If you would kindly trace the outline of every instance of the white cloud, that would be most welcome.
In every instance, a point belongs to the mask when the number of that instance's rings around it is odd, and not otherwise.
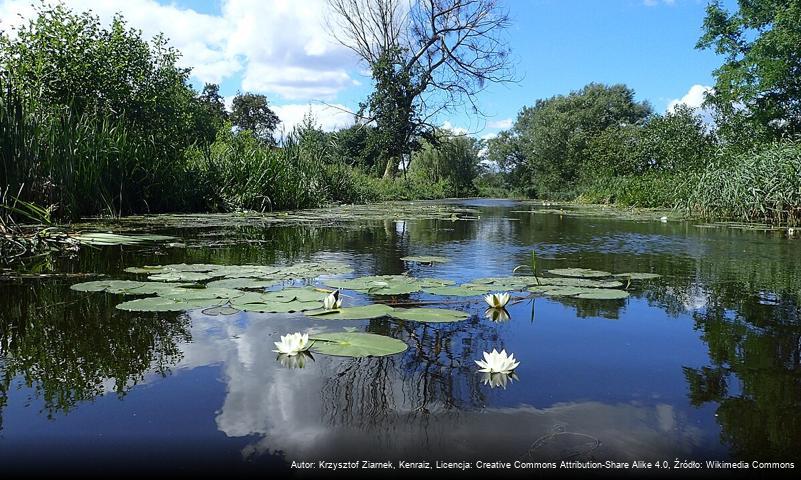
[[[713,87],[698,84],[694,84],[684,96],[678,99],[671,100],[668,105],[667,111],[672,113],[679,104],[684,104],[693,108],[701,108],[705,99],[705,94],[712,91]]]
[[[468,130],[462,127],[459,127],[454,125],[449,121],[447,120],[442,123],[441,127],[444,129],[448,130],[457,135],[464,135],[468,133]]]
[[[488,128],[505,130],[511,128],[515,119],[510,118],[507,118],[488,122],[487,126]]]
[[[92,10],[107,24],[116,12],[121,12],[131,26],[142,29],[144,35],[149,38],[161,32],[170,39],[171,44],[183,53],[182,66],[193,66],[193,76],[197,81],[219,83],[235,75],[242,75],[242,89],[261,93],[276,94],[287,99],[330,99],[343,89],[355,84],[348,71],[357,68],[356,59],[348,50],[332,41],[323,26],[325,0],[307,0],[301,1],[279,0],[268,2],[257,0],[221,0],[221,15],[204,14],[172,4],[161,4],[153,0],[120,0],[99,2],[95,0],[71,0],[68,5],[75,11]],[[19,16],[30,17],[33,12],[29,0],[0,0],[0,29],[5,30],[22,22]]]
[[[338,104],[327,105],[323,104],[290,104],[288,105],[279,105],[271,106],[271,108],[278,116],[282,122],[281,129],[286,133],[291,132],[292,128],[302,122],[304,116],[311,112],[316,122],[324,131],[331,131],[347,127],[354,124],[354,116],[348,112],[353,110],[344,105]]]

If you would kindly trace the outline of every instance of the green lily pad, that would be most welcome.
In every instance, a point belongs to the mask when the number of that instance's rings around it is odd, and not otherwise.
[[[153,295],[151,294],[161,295],[164,293],[169,292],[177,288],[192,287],[194,284],[184,283],[162,282],[151,282],[142,282],[143,286],[129,289],[119,292],[128,295]]]
[[[571,277],[590,278],[600,278],[613,276],[610,272],[581,268],[564,268],[562,269],[556,269],[548,270],[548,272],[555,275]]]
[[[305,302],[322,302],[328,293],[317,289],[313,287],[288,287],[278,291],[272,291],[263,293],[262,296],[266,301],[287,302],[294,300]]]
[[[164,266],[144,266],[142,267],[129,267],[124,269],[125,272],[139,274],[146,274],[159,273],[164,271]]]
[[[238,299],[231,300],[231,307],[244,311],[266,313],[287,313],[302,312],[319,308],[321,303],[319,301],[309,302],[305,302],[294,300],[286,302],[268,302],[268,301],[253,303],[246,303],[238,301]]]
[[[623,286],[621,282],[614,280],[596,280],[581,278],[564,278],[555,277],[551,278],[540,278],[540,285],[565,286],[587,288],[619,288]]]
[[[323,333],[315,335],[311,340],[313,340],[312,350],[317,353],[336,356],[342,356],[359,358],[364,357],[393,355],[405,351],[408,347],[404,342],[390,337],[368,333],[354,332],[339,332],[335,333]]]
[[[469,316],[467,313],[455,310],[432,308],[410,308],[406,309],[395,309],[388,314],[395,319],[432,323],[439,323],[454,322],[466,320]]]
[[[181,311],[214,306],[226,301],[222,299],[211,299],[183,301],[160,297],[147,297],[121,303],[116,306],[117,309],[128,311],[151,312]]]
[[[208,283],[205,286],[212,288],[247,289],[262,289],[271,287],[275,285],[283,283],[286,280],[278,279],[266,279],[244,278],[225,278],[227,279],[215,280]]]
[[[477,292],[476,290],[467,288],[460,286],[444,286],[442,287],[434,287],[424,288],[423,291],[430,294],[442,296],[477,296],[481,295],[481,292]]]
[[[407,256],[400,259],[408,262],[425,263],[446,263],[451,261],[448,258],[439,256]]]
[[[124,293],[129,290],[136,288],[142,287],[146,284],[145,282],[126,280],[99,280],[74,284],[70,286],[70,290],[85,292],[95,292],[104,291],[110,293]]]
[[[395,310],[391,307],[383,304],[372,304],[368,305],[330,310],[316,310],[305,312],[306,315],[313,316],[327,320],[353,320],[379,318],[386,316]]]
[[[179,282],[195,282],[209,280],[215,277],[215,275],[207,273],[176,271],[166,271],[162,273],[152,274],[148,276],[148,280],[156,281]]]
[[[175,300],[184,301],[215,299],[232,299],[241,297],[247,293],[235,289],[215,288],[176,288],[171,290],[160,293],[159,296]]]
[[[577,298],[585,299],[606,300],[612,300],[623,299],[627,298],[630,294],[626,291],[617,289],[594,289],[594,290],[579,294]]]
[[[638,280],[647,280],[659,278],[662,276],[654,273],[636,272],[629,272],[627,273],[622,273],[614,275],[616,277],[625,279]]]
[[[235,314],[241,311],[237,309],[226,305],[217,306],[205,309],[200,313],[210,316],[226,316]]]

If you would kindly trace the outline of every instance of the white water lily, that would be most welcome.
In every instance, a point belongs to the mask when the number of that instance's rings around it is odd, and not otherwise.
[[[490,307],[495,308],[502,308],[506,306],[510,299],[509,293],[500,293],[498,294],[490,294],[485,296],[484,298],[486,302]]]
[[[518,378],[515,373],[493,373],[483,372],[482,375],[482,384],[491,386],[489,388],[501,387],[505,390],[508,383],[518,380]]]
[[[308,334],[295,333],[280,337],[280,342],[274,342],[278,350],[272,350],[275,352],[289,356],[293,356],[308,349],[311,345],[309,341]]]
[[[516,361],[513,354],[507,355],[504,349],[500,353],[495,349],[490,353],[483,351],[484,361],[479,360],[475,360],[475,363],[480,367],[479,372],[494,373],[510,373],[518,366],[520,362]]]
[[[307,359],[311,359],[313,361],[314,359],[311,354],[307,351],[302,351],[295,355],[281,354],[278,355],[278,360],[281,365],[286,368],[292,369],[299,368],[304,368]]]
[[[339,309],[342,302],[339,296],[339,290],[335,290],[335,291],[325,297],[323,301],[324,307],[326,310]]]
[[[485,317],[493,322],[498,323],[504,322],[509,320],[510,316],[508,312],[505,308],[488,308],[485,312]]]

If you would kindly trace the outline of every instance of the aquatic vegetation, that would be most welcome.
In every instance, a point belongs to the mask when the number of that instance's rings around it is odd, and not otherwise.
[[[479,292],[474,289],[467,288],[463,286],[443,286],[441,287],[433,287],[423,288],[423,292],[439,296],[459,296],[468,297],[481,295],[482,292]]]
[[[401,260],[408,262],[421,263],[431,264],[436,263],[446,263],[451,261],[448,258],[439,256],[407,256],[405,257],[401,257]]]
[[[512,372],[519,366],[520,362],[515,360],[513,353],[508,355],[507,354],[504,349],[499,352],[494,348],[491,352],[483,352],[484,360],[475,360],[475,363],[480,367],[479,372],[486,373],[503,373],[507,374]]]
[[[310,339],[314,342],[311,349],[316,353],[338,356],[343,356],[359,358],[364,357],[377,357],[397,354],[405,351],[408,347],[405,342],[390,337],[368,333],[354,332],[338,332],[334,333],[319,333]]]
[[[307,350],[311,347],[312,343],[309,342],[309,337],[307,333],[302,334],[298,332],[279,337],[281,338],[279,342],[274,342],[277,349],[272,351],[285,355],[292,356]]]
[[[483,385],[488,385],[492,388],[500,387],[506,389],[507,385],[512,382],[519,379],[514,372],[510,373],[502,373],[496,372],[492,373],[488,372],[482,372],[481,380]]]
[[[314,361],[314,357],[310,354],[308,350],[303,350],[294,355],[290,355],[281,353],[277,357],[278,362],[285,368],[294,369],[300,369],[305,368],[307,360]]]
[[[492,308],[501,308],[505,307],[508,303],[510,299],[509,293],[500,293],[496,294],[489,294],[484,297],[485,302]]]
[[[495,323],[502,323],[507,321],[510,319],[510,315],[508,311],[504,308],[487,308],[484,313],[484,317]]]
[[[100,246],[127,245],[136,245],[149,242],[166,242],[176,240],[175,237],[161,235],[145,234],[126,234],[104,233],[76,233],[67,235],[81,244]]]
[[[329,294],[324,298],[323,303],[323,308],[327,310],[338,309],[341,307],[342,301],[340,295],[339,290],[335,290],[335,291]]]
[[[586,278],[600,278],[613,276],[610,272],[601,271],[583,268],[563,268],[561,269],[554,269],[548,270],[548,273],[561,276]]]
[[[313,310],[305,312],[306,315],[326,320],[354,320],[378,318],[386,316],[395,309],[385,304],[371,304],[369,305],[357,306],[353,307],[341,308],[334,310]],[[317,308],[319,308],[319,302],[317,302]]]
[[[454,322],[466,320],[469,316],[467,313],[455,310],[434,308],[396,308],[388,313],[389,316],[396,319],[430,323],[439,323]]]
[[[401,295],[414,293],[422,290],[425,288],[432,288],[453,285],[454,281],[430,278],[420,278],[403,275],[379,275],[377,276],[368,276],[351,279],[335,279],[325,280],[326,285],[337,288],[342,288],[377,295]]]

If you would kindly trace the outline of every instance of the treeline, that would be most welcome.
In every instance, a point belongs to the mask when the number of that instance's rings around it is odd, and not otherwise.
[[[0,33],[0,202],[2,214],[14,213],[17,221],[50,216],[54,219],[73,219],[88,215],[121,215],[138,212],[269,210],[311,207],[332,202],[360,202],[404,198],[434,198],[475,194],[473,180],[478,173],[481,142],[442,131],[434,143],[424,144],[398,179],[380,179],[387,162],[380,132],[361,124],[335,133],[323,132],[309,116],[301,125],[283,134],[278,145],[274,135],[281,122],[263,95],[240,93],[233,100],[232,111],[227,111],[217,85],[208,84],[199,93],[189,83],[190,70],[176,66],[180,56],[161,36],[148,42],[119,15],[105,28],[92,13],[76,14],[63,5],[42,5],[37,8],[37,15],[13,34]],[[28,205],[42,206],[49,214],[40,215]]]
[[[701,112],[682,105],[664,114],[654,113],[650,104],[634,100],[634,91],[624,85],[589,84],[580,90],[542,100],[521,110],[512,128],[490,141],[487,155],[500,166],[499,179],[506,187],[529,197],[571,199],[595,203],[614,203],[631,206],[680,208],[709,217],[791,223],[801,223],[801,76],[801,2],[776,2],[764,0],[743,2],[738,12],[726,12],[717,1],[710,3],[698,48],[713,48],[727,60],[715,73],[716,83]]]

